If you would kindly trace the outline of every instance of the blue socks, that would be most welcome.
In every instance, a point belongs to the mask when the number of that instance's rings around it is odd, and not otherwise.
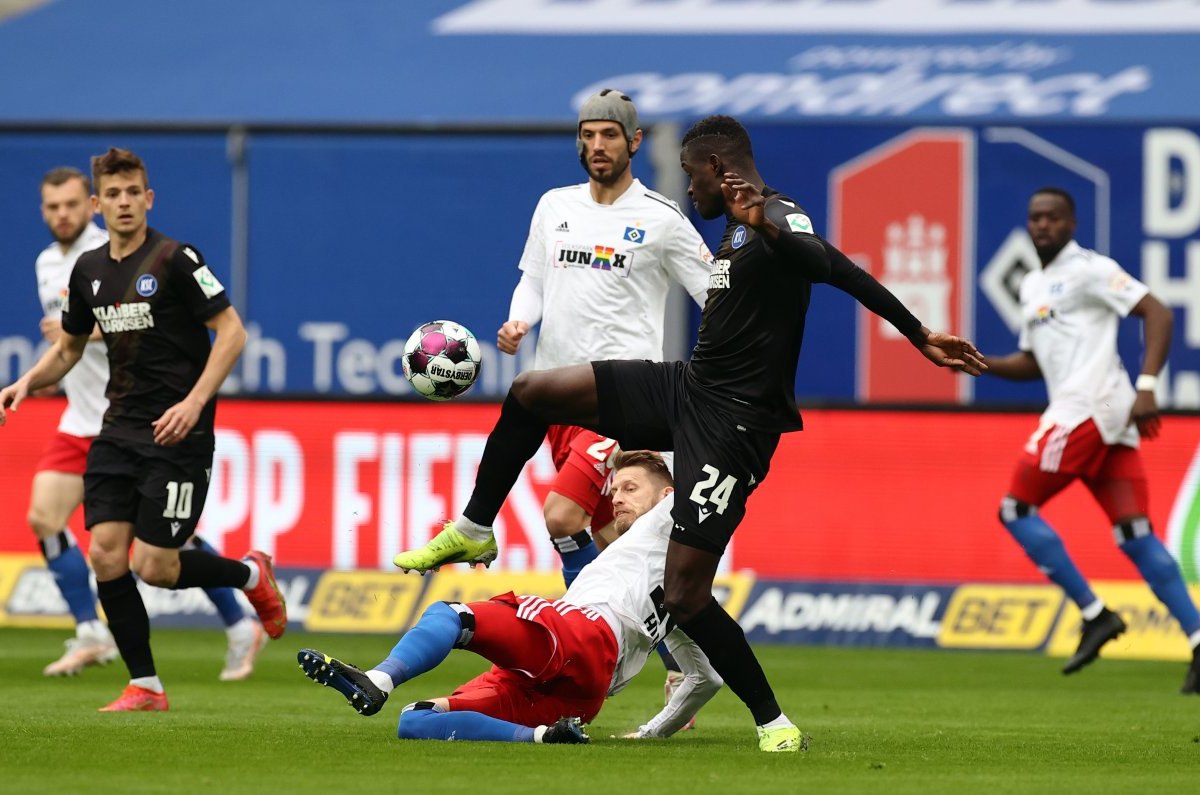
[[[454,609],[444,602],[436,602],[427,608],[415,626],[402,636],[386,659],[373,668],[388,675],[396,686],[434,668],[443,661],[464,634],[463,623]]]
[[[1184,633],[1190,637],[1200,629],[1200,615],[1187,589],[1178,564],[1161,542],[1149,529],[1149,523],[1145,518],[1118,525],[1116,529],[1121,551],[1132,561],[1154,593],[1179,623]],[[1132,528],[1138,527],[1139,522],[1145,525],[1145,534],[1135,534]]]
[[[439,712],[428,702],[419,702],[413,708],[402,711],[396,735],[401,739],[425,739],[515,742],[534,742],[535,729],[495,718],[477,712],[465,711]]]
[[[562,538],[555,538],[551,539],[562,560],[562,572],[565,584],[569,588],[584,567],[599,555],[599,550],[586,529],[575,535]]]
[[[90,570],[79,548],[75,545],[73,537],[69,530],[65,529],[54,536],[38,541],[47,564],[76,624],[97,620],[96,599],[90,584]]]
[[[1096,597],[1085,579],[1069,556],[1058,534],[1038,515],[1035,507],[1006,496],[1002,503],[1000,514],[1001,521],[1039,569],[1064,590],[1081,610],[1096,601]]]
[[[232,588],[226,587],[218,587],[216,588],[203,588],[205,593],[220,615],[224,624],[228,627],[233,625],[245,618],[245,613]],[[191,542],[194,547],[213,556],[220,556],[216,549],[198,536],[193,536]]]

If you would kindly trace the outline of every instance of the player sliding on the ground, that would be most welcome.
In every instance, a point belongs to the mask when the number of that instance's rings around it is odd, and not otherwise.
[[[580,724],[592,721],[608,696],[621,690],[642,668],[653,649],[663,638],[685,671],[685,680],[661,712],[627,737],[666,737],[682,728],[723,684],[699,648],[674,627],[663,605],[663,582],[667,545],[670,536],[673,480],[657,452],[620,452],[615,463],[612,496],[615,526],[621,536],[582,571],[560,601],[506,593],[488,601],[465,604],[439,602],[430,606],[384,661],[366,672],[312,649],[301,650],[297,657],[306,676],[343,694],[360,714],[371,715],[379,712],[394,688],[439,665],[454,647],[467,649],[495,663],[490,670],[456,689],[451,695],[412,703],[401,712],[397,736],[403,739],[479,740],[576,744],[589,741]]]

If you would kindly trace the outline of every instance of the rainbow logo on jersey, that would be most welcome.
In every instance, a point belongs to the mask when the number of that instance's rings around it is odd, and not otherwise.
[[[1037,316],[1034,322],[1038,325],[1043,325],[1055,319],[1055,313],[1052,307],[1046,306],[1042,306],[1037,309]]]
[[[602,246],[598,245],[594,247],[594,257],[590,266],[595,269],[611,270],[613,266],[613,256],[616,250],[612,247]]]

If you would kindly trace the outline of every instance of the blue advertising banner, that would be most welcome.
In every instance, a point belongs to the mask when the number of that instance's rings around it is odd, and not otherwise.
[[[244,285],[232,281],[234,171],[223,136],[192,134],[0,134],[0,165],[14,189],[0,194],[0,217],[12,219],[0,241],[8,288],[0,292],[0,382],[9,382],[32,363],[39,346],[33,260],[50,239],[37,214],[37,185],[44,170],[66,162],[86,166],[87,158],[112,143],[133,147],[146,158],[157,197],[151,224],[200,248],[243,312],[252,336],[229,388],[249,394],[411,395],[397,361],[404,340],[415,325],[436,318],[454,319],[472,329],[484,346],[484,368],[471,399],[500,398],[514,373],[530,363],[531,343],[516,360],[494,351],[494,334],[506,314],[532,209],[543,190],[582,180],[569,132],[535,135],[249,135],[244,163],[249,222]],[[941,126],[755,124],[750,128],[760,169],[768,183],[799,200],[820,230],[905,300],[925,322],[970,335],[986,354],[1015,350],[1016,292],[1021,276],[1038,263],[1024,228],[1027,199],[1039,186],[1060,185],[1076,197],[1079,243],[1112,256],[1176,313],[1173,342],[1159,397],[1164,406],[1200,407],[1200,126],[1091,125]],[[1042,384],[959,378],[932,369],[881,323],[836,289],[820,286],[814,294],[796,388],[807,401],[1036,404],[1045,400]],[[1141,352],[1139,323],[1123,322],[1119,348],[1128,368],[1137,371]],[[639,157],[634,171],[651,186],[662,176]],[[711,246],[719,240],[720,222],[698,222]]]

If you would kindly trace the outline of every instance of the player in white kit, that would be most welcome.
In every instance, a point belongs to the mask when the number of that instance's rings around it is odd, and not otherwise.
[[[99,434],[108,402],[104,394],[110,377],[106,349],[97,328],[79,362],[61,381],[68,401],[55,434],[38,463],[33,482],[28,519],[56,583],[76,624],[76,636],[67,641],[63,656],[46,666],[43,673],[48,676],[75,675],[88,666],[108,663],[120,656],[108,628],[97,616],[96,599],[90,584],[90,570],[67,523],[82,501],[84,491],[83,476],[92,440]],[[43,337],[52,344],[62,331],[61,315],[71,273],[80,254],[106,244],[109,236],[93,222],[89,178],[76,168],[58,167],[45,174],[41,186],[43,219],[56,240],[37,257],[35,268],[43,317],[40,326]],[[245,679],[252,671],[255,659],[266,638],[260,626],[244,614],[231,589],[205,589],[226,625],[229,644],[221,680]]]
[[[1162,427],[1154,392],[1170,344],[1173,313],[1114,261],[1073,241],[1076,224],[1074,200],[1060,188],[1042,188],[1032,196],[1028,212],[1028,229],[1043,267],[1026,275],[1020,286],[1021,322],[1019,352],[989,360],[989,373],[1014,380],[1045,379],[1050,401],[1018,464],[1000,511],[1001,521],[1041,571],[1066,592],[1082,612],[1083,624],[1079,647],[1063,668],[1064,675],[1076,672],[1096,658],[1102,646],[1126,630],[1125,622],[1097,597],[1068,554],[1057,532],[1039,515],[1039,508],[1073,481],[1081,479],[1112,522],[1115,541],[1184,630],[1194,654],[1181,692],[1196,693],[1200,674],[1200,616],[1188,592],[1178,564],[1155,535],[1148,518],[1148,485],[1138,448],[1140,437],[1155,438]],[[1141,373],[1133,386],[1116,351],[1118,320],[1131,314],[1143,318],[1145,348]]]
[[[513,293],[508,321],[499,329],[497,343],[502,352],[514,354],[531,327],[540,323],[533,369],[541,370],[606,358],[663,360],[665,306],[672,281],[681,284],[701,307],[705,303],[712,258],[705,243],[674,201],[646,188],[632,173],[631,162],[644,141],[633,102],[618,91],[607,88],[589,98],[579,110],[576,141],[579,158],[589,177],[588,182],[547,191],[537,204],[519,266],[522,276]],[[603,465],[615,446],[613,441],[575,426],[551,426],[547,435],[558,474],[543,508],[548,531],[562,560],[567,587],[597,552],[586,528],[598,531],[611,520],[611,508],[601,494],[607,471]]]
[[[582,571],[560,601],[506,593],[488,601],[466,604],[440,602],[430,606],[384,661],[367,672],[309,648],[298,653],[301,667],[309,678],[340,691],[357,711],[367,716],[380,711],[394,687],[436,667],[453,648],[465,648],[494,662],[493,668],[455,690],[451,695],[411,704],[402,712],[397,734],[403,739],[441,739],[563,743],[587,742],[577,722],[591,722],[608,696],[619,692],[642,668],[651,652],[664,638],[686,675],[665,708],[629,737],[667,737],[684,727],[723,684],[697,646],[674,626],[663,605],[666,550],[672,527],[673,486],[670,474],[659,453],[637,451],[617,453],[612,487],[615,527],[622,535]]]

